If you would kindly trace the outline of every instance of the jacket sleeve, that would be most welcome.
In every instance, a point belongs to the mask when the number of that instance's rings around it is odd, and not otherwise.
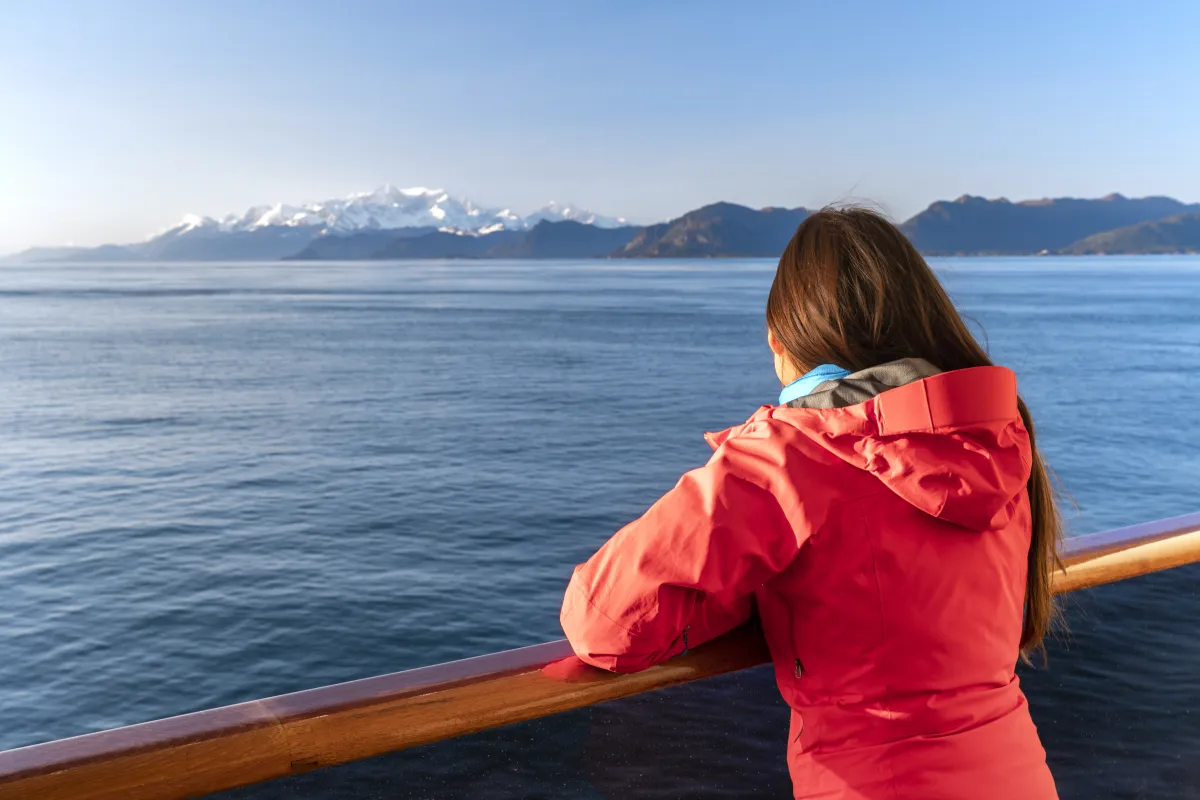
[[[735,437],[721,445],[707,465],[688,473],[641,517],[615,534],[590,560],[576,568],[566,593],[561,615],[562,626],[576,654],[586,663],[615,672],[634,672],[653,666],[734,628],[749,617],[753,591],[792,563],[804,538],[797,535],[770,484],[771,475],[780,475],[780,466],[761,452],[762,441],[745,443]]]

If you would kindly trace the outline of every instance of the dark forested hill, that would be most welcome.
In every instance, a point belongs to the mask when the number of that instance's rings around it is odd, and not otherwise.
[[[645,258],[668,257],[715,257],[719,256],[770,257],[779,255],[799,225],[810,213],[805,209],[768,208],[757,210],[730,203],[716,203],[696,210],[668,222],[643,228],[625,247],[613,254],[618,257]]]
[[[1116,194],[1099,199],[1060,198],[1013,203],[1005,199],[990,200],[965,195],[953,201],[938,201],[903,224],[902,229],[919,250],[928,255],[1023,254],[1061,250],[1088,236],[1113,229],[1164,218],[1192,210],[1200,210],[1200,206],[1189,206],[1168,197],[1127,198]]]
[[[1084,238],[1062,251],[1072,254],[1139,254],[1200,253],[1200,213],[1189,213],[1103,232]]]

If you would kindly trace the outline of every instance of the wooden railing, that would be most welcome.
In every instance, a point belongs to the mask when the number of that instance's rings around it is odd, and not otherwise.
[[[638,674],[612,675],[580,664],[565,640],[224,707],[67,739],[0,752],[0,799],[30,800],[176,798],[190,797],[382,754],[758,665],[769,659],[760,635],[742,628],[680,657]],[[1067,540],[1064,553],[1065,573],[1056,573],[1053,588],[1059,593],[1112,582],[1200,560],[1200,513]]]

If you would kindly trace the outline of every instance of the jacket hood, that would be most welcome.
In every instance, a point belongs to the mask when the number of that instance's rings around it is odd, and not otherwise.
[[[707,437],[714,447],[756,422],[770,420],[796,429],[804,438],[850,465],[869,472],[905,501],[933,517],[980,532],[1005,525],[1015,512],[1030,474],[1031,452],[1029,438],[1018,411],[1016,376],[1004,367],[980,367],[941,373],[925,360],[909,359],[879,366],[819,385],[813,393],[783,406],[764,407],[744,426]]]

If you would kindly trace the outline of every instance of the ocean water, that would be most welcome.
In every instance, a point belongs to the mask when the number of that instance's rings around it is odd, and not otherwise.
[[[689,262],[50,265],[0,268],[0,749],[558,638],[557,610],[570,569],[709,454],[701,433],[738,423],[777,393],[763,326],[763,307],[774,264],[754,260]],[[1039,427],[1039,440],[1072,499],[1071,528],[1075,534],[1200,510],[1200,258],[950,259],[934,265],[999,362],[1015,369]],[[227,797],[787,797],[785,712],[765,669],[753,671],[230,793]],[[1200,798],[1200,570],[1185,568],[1069,597],[1070,636],[1053,646],[1049,668],[1022,674],[1063,798]]]

